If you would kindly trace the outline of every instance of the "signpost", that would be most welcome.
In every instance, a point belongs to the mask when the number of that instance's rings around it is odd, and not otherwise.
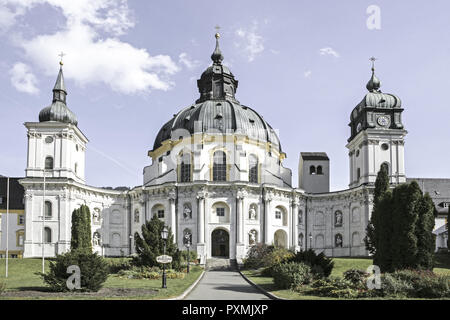
[[[164,264],[171,263],[172,261],[172,257],[167,255],[161,255],[156,258],[157,262],[160,263]]]

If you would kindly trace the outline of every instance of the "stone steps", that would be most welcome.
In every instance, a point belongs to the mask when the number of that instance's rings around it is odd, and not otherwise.
[[[206,265],[206,270],[209,271],[225,271],[236,270],[236,260],[232,259],[215,257],[207,260]]]

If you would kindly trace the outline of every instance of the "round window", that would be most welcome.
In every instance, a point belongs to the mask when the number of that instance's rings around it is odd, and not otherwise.
[[[382,150],[388,150],[389,149],[389,145],[387,143],[383,143],[381,146]]]
[[[48,143],[52,143],[53,141],[53,137],[49,136],[48,135],[45,139],[45,142]]]

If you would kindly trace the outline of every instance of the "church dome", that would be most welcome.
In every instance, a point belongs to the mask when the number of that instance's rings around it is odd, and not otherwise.
[[[39,122],[53,121],[73,124],[77,126],[77,118],[75,114],[66,106],[66,98],[67,92],[65,87],[63,74],[62,67],[62,62],[59,64],[61,65],[57,79],[55,85],[53,89],[53,97],[52,104],[42,109],[39,114]]]
[[[238,85],[238,81],[234,77],[230,70],[226,66],[222,65],[223,56],[219,48],[219,35],[216,33],[216,47],[211,57],[213,64],[202,73],[201,78],[197,81],[200,97],[194,104],[184,109],[179,112],[161,128],[154,142],[153,151],[161,146],[164,141],[171,139],[179,139],[183,132],[192,134],[209,132],[224,133],[241,134],[258,141],[271,143],[272,147],[281,153],[281,148],[279,139],[272,127],[264,120],[262,116],[252,109],[239,103],[235,98],[235,93]]]

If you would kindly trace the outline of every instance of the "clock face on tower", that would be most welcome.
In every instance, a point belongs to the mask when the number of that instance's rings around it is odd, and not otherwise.
[[[389,117],[384,115],[377,117],[377,121],[379,125],[384,127],[388,126],[389,122]]]

